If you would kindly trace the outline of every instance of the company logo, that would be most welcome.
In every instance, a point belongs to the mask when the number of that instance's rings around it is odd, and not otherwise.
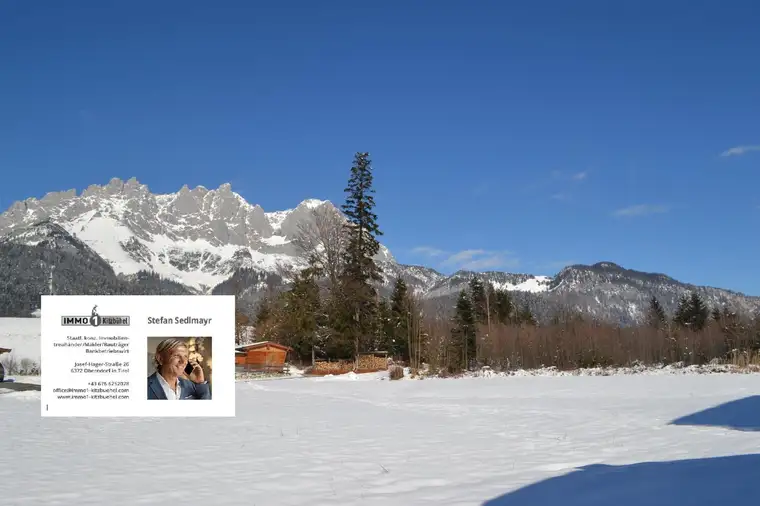
[[[95,305],[92,310],[90,315],[61,316],[61,326],[90,326],[94,327],[105,326],[130,326],[130,317],[128,316],[99,315],[97,311],[97,305]]]

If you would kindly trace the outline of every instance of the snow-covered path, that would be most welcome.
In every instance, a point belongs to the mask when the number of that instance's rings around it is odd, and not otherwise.
[[[237,416],[232,419],[40,419],[38,398],[30,393],[1,395],[0,481],[5,505],[135,505],[139,504],[226,505],[478,505],[490,500],[492,505],[533,504],[591,505],[712,504],[706,494],[693,495],[701,487],[724,487],[720,496],[729,504],[753,491],[760,456],[711,468],[710,474],[626,471],[640,468],[618,467],[613,474],[572,469],[595,464],[621,465],[743,454],[760,454],[760,432],[708,426],[671,425],[674,419],[760,393],[760,375],[709,375],[646,375],[595,377],[528,377],[409,381],[344,381],[333,378],[237,383]],[[754,412],[754,428],[760,431],[760,402]],[[571,473],[562,481],[537,482]],[[658,496],[648,496],[646,491],[658,489]],[[614,495],[627,490],[624,500]]]

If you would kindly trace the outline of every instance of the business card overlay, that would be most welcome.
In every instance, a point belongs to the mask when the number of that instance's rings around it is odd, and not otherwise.
[[[41,415],[51,417],[95,417],[102,416],[125,417],[235,417],[235,378],[234,374],[235,296],[168,295],[138,296],[44,295],[41,304]],[[191,400],[199,402],[165,402]]]

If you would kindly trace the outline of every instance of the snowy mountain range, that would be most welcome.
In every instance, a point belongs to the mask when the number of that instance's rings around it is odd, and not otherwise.
[[[91,185],[78,196],[75,190],[48,193],[41,199],[31,198],[14,203],[0,218],[0,236],[16,233],[17,241],[24,235],[18,231],[44,220],[57,223],[72,235],[85,243],[109,263],[117,274],[131,275],[143,270],[151,270],[162,276],[183,284],[199,292],[206,292],[229,277],[238,268],[253,268],[273,272],[279,268],[297,266],[301,261],[291,239],[297,233],[299,222],[309,219],[312,210],[321,206],[333,206],[328,201],[306,200],[288,211],[266,212],[259,206],[249,204],[226,183],[213,191],[200,186],[193,189],[183,186],[177,193],[162,195],[152,194],[147,187],[133,178],[125,182],[114,178],[105,186]],[[385,257],[392,259],[385,249]]]
[[[0,276],[7,276],[9,284],[24,278],[37,287],[53,270],[51,252],[84,261],[102,277],[95,285],[111,287],[107,293],[136,293],[153,290],[157,293],[226,293],[232,283],[254,292],[283,283],[289,272],[304,266],[293,241],[301,224],[313,219],[313,211],[322,208],[337,210],[329,201],[309,199],[290,210],[267,212],[258,205],[250,204],[226,183],[213,191],[201,186],[191,189],[185,186],[173,194],[155,194],[134,178],[124,181],[115,178],[105,185],[91,185],[80,194],[73,190],[49,193],[40,199],[32,198],[16,202],[0,216],[0,252],[4,258]],[[385,271],[385,289],[389,288],[395,278],[401,275],[425,300],[447,302],[476,275],[514,293],[515,298],[529,304],[540,315],[548,315],[558,306],[573,308],[601,317],[624,322],[640,321],[649,298],[656,294],[665,307],[673,309],[680,294],[698,289],[712,305],[728,305],[742,311],[760,312],[760,299],[720,289],[686,285],[664,275],[627,270],[608,261],[588,266],[568,266],[554,277],[498,272],[475,273],[464,270],[447,276],[428,267],[399,264],[384,245],[376,259]],[[17,248],[36,248],[36,253],[22,251]],[[77,282],[72,278],[69,284],[72,290]],[[41,256],[40,247],[48,253]]]

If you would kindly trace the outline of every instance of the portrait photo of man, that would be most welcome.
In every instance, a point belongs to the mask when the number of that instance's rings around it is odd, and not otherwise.
[[[152,360],[155,371],[147,378],[147,390],[148,400],[190,400],[211,399],[211,391],[209,382],[205,378],[203,367],[197,361],[199,357],[195,354],[197,360],[191,360],[191,350],[187,343],[179,338],[167,338],[159,342],[155,349],[155,353]]]

